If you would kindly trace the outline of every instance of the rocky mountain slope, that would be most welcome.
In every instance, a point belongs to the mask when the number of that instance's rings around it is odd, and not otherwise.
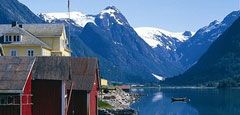
[[[180,45],[176,52],[180,55],[182,56],[180,60],[180,62],[186,70],[187,69],[196,63],[199,59],[207,50],[212,43],[227,29],[231,26],[234,21],[240,17],[240,11],[234,11],[225,17],[221,22],[216,20],[210,23],[209,25],[202,28],[197,31],[195,35],[187,40],[187,41]]]
[[[116,7],[110,6],[103,10],[98,15],[88,15],[78,12],[72,12],[71,20],[70,24],[75,27],[74,31],[78,29],[78,32],[73,34],[75,36],[73,41],[79,41],[77,42],[71,42],[71,46],[74,50],[73,54],[77,56],[96,56],[104,60],[102,66],[105,70],[103,75],[110,80],[123,81],[132,81],[134,82],[138,79],[142,79],[146,80],[154,77],[158,79],[164,77],[171,77],[182,73],[197,62],[202,55],[215,40],[239,17],[239,11],[231,12],[222,22],[214,21],[209,25],[198,30],[196,33],[188,31],[180,33],[176,33],[157,28],[145,27],[133,29],[124,16]],[[59,22],[69,22],[67,13],[44,13],[39,16],[48,22],[54,23]],[[80,42],[82,46],[78,46]],[[124,77],[122,76],[132,76],[130,77]],[[90,54],[84,52],[91,52]],[[116,76],[114,77],[108,77],[110,76]],[[101,48],[97,47],[101,46]]]
[[[240,31],[239,33],[240,27],[240,18],[236,21],[213,43],[207,51],[200,59],[197,64],[196,64],[186,72],[183,74],[177,77],[167,80],[171,83],[177,85],[194,85],[203,83],[211,81],[218,81],[223,79],[236,77],[240,77],[240,44]]]
[[[44,21],[42,20],[37,16],[33,13],[32,13],[30,9],[21,3],[16,0],[0,0],[0,17],[0,24],[8,24],[14,22],[12,21],[17,21],[21,23],[44,23]]]
[[[170,32],[159,28],[145,27],[141,27],[139,28],[135,28],[136,31],[145,42],[149,44],[158,55],[162,55],[164,58],[173,63],[181,68],[184,68],[180,62],[182,55],[179,55],[179,52],[178,54],[177,50],[181,44],[182,44],[185,42],[194,35],[194,32],[187,31],[183,32],[177,32],[179,33],[174,32]]]
[[[42,13],[38,17],[25,6],[16,0],[0,0],[2,4],[0,4],[0,17],[6,17],[4,18],[0,18],[0,23],[10,23],[13,21],[18,21],[24,23],[65,23],[67,31],[71,33],[70,47],[72,48],[73,56],[92,57],[99,57],[103,76],[110,80],[128,82],[148,82],[165,79],[162,77],[171,77],[183,72],[197,62],[200,57],[208,48],[239,16],[239,11],[232,12],[221,22],[214,21],[209,25],[202,28],[194,34],[194,33],[187,31],[183,33],[175,33],[166,31],[161,29],[151,28],[138,28],[134,29],[128,22],[122,13],[114,6],[107,7],[98,14],[94,15],[87,15],[80,12],[71,12],[71,20],[68,19],[68,13]],[[70,27],[70,31],[68,31],[68,27]]]
[[[95,56],[99,57],[102,69],[103,75],[107,79],[115,81],[134,82],[157,81],[157,79],[154,75],[169,77],[177,74],[182,70],[173,64],[157,53],[138,35],[128,22],[122,13],[114,6],[111,6],[106,8],[96,15],[84,15],[81,13],[72,12],[71,21],[70,23],[66,14],[67,13],[54,13],[40,14],[40,17],[49,22],[53,23],[64,22],[72,25],[71,31],[71,35],[75,35],[74,40],[71,40],[71,46],[73,50],[74,55],[79,56]],[[91,54],[84,53],[85,51],[80,49],[87,49],[91,51]],[[79,14],[76,16],[73,14]],[[79,42],[75,42],[76,39]]]

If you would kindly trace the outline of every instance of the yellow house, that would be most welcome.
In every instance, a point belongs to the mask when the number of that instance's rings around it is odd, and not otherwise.
[[[68,48],[67,46],[68,44],[68,40],[66,36],[65,27],[63,24],[19,24],[15,23],[9,24],[4,24],[0,25],[0,42],[2,45],[3,54],[6,56],[71,56],[71,52]]]
[[[108,81],[105,79],[101,79],[101,86],[108,86]]]

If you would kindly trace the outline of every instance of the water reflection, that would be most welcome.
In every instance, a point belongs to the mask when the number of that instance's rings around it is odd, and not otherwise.
[[[139,115],[198,115],[198,112],[194,108],[189,105],[185,103],[178,102],[174,103],[171,103],[171,97],[164,95],[166,94],[158,89],[145,89],[144,92],[140,92],[146,94],[140,100],[131,106],[139,111]]]
[[[240,90],[238,89],[225,90],[209,89],[202,89],[204,90],[196,89],[144,89],[144,91],[137,90],[135,91],[145,95],[137,102],[132,105],[132,107],[138,110],[140,115],[239,115],[240,113]],[[179,102],[171,103],[171,97],[186,97],[190,99],[191,99],[191,101],[186,103]]]
[[[152,102],[156,102],[162,99],[163,97],[163,96],[162,92],[157,92],[159,93],[155,93],[153,99],[152,97]]]
[[[139,93],[140,92],[144,92],[144,89],[142,88],[133,88],[132,87],[131,92],[138,92]]]

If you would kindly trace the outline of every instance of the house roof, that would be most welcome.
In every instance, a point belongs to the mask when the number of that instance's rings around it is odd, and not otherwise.
[[[33,67],[32,74],[34,81],[35,79],[44,80],[69,80],[70,72],[69,73],[70,68],[69,64],[70,58],[68,57],[36,57],[36,59],[35,63]]]
[[[24,86],[26,82],[34,62],[34,58],[32,57],[9,57],[1,56],[0,59],[0,92],[3,93],[4,91],[8,92],[10,91],[23,90]]]
[[[70,84],[73,83],[73,89],[76,90],[85,90],[89,91],[92,90],[96,77],[98,77],[98,60],[95,58],[71,58],[71,65],[70,63],[71,71],[71,82],[69,82],[68,81],[67,88],[70,89]]]
[[[21,41],[19,42],[15,42],[3,43],[3,45],[7,44],[16,45],[36,45],[45,47],[47,48],[51,48],[48,45],[37,38],[22,28],[18,27],[12,27],[4,29],[3,27],[2,29],[0,24],[0,33],[5,34],[19,34],[23,36]]]
[[[34,64],[32,73],[33,79],[48,80],[64,80],[68,81],[67,86],[68,89],[70,89],[70,84],[73,83],[73,89],[76,90],[85,90],[89,91],[92,90],[95,80],[98,75],[98,60],[95,58],[82,58],[64,57],[36,57],[36,59],[35,64]]]
[[[67,81],[67,88],[70,89],[70,84],[73,83],[73,89],[76,90],[80,90],[91,91],[94,85],[95,80],[100,80],[95,78],[99,76],[98,64],[98,60],[95,58],[84,58],[62,57],[7,57],[3,56],[1,57],[0,58],[0,93],[2,93],[2,91],[11,91],[16,90],[18,91],[23,89],[28,76],[31,71],[32,71],[32,79],[35,80],[62,80]]]
[[[23,29],[24,29],[30,33],[37,37],[58,37],[62,36],[63,32],[65,31],[65,27],[64,24],[23,24]]]

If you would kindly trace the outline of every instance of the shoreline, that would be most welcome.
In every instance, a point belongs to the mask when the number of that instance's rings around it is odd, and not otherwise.
[[[109,104],[111,107],[106,108],[102,107],[103,108],[99,107],[99,115],[132,115],[137,115],[138,112],[134,109],[130,107],[131,105],[132,104],[136,102],[140,97],[141,96],[135,93],[127,92],[126,92],[118,88],[114,89],[116,90],[110,90],[110,91],[106,93],[100,94],[101,98],[100,100],[104,102]]]
[[[214,89],[218,87],[204,87],[190,86],[163,86],[161,87],[131,87],[131,89],[147,89],[145,88],[149,89],[153,88],[154,90],[155,88],[162,89]]]
[[[145,86],[147,87],[131,87],[131,89],[156,89],[154,88],[163,89],[240,89],[240,87],[228,87],[224,88],[212,87],[207,87],[193,86],[169,86],[155,87],[149,87]]]

